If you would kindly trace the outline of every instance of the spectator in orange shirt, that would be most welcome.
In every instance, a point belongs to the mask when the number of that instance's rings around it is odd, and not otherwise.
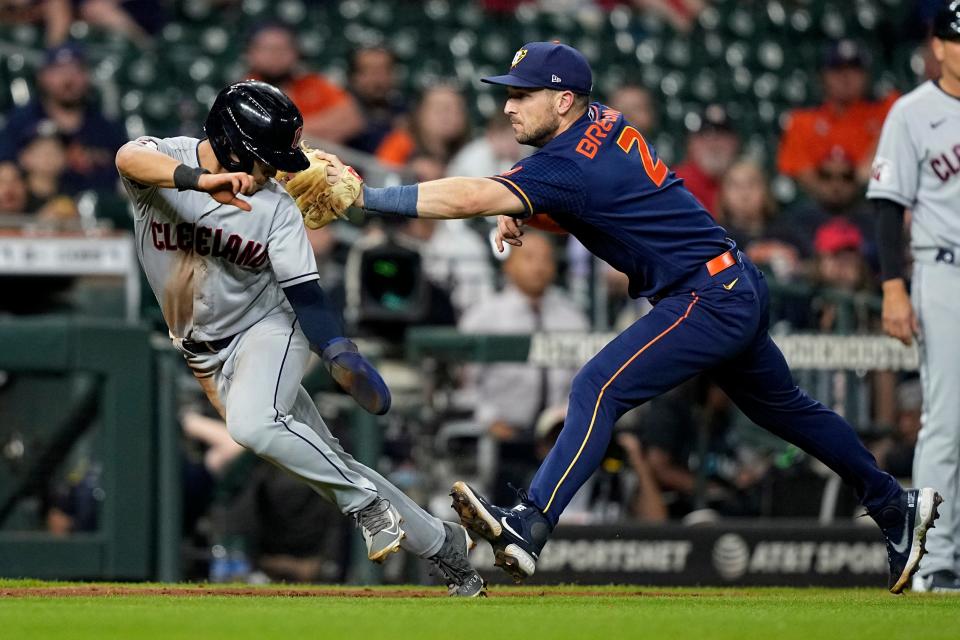
[[[740,138],[722,105],[712,104],[705,108],[702,116],[688,120],[689,134],[687,140],[686,158],[683,163],[674,168],[676,175],[683,179],[686,187],[715,218],[719,209],[719,196],[723,176],[735,161],[740,148]]]
[[[820,106],[794,110],[790,115],[778,152],[778,168],[780,172],[793,178],[811,197],[818,198],[829,185],[818,176],[818,164],[838,148],[854,163],[858,185],[865,185],[868,179],[877,141],[887,112],[897,97],[894,93],[877,102],[866,98],[868,83],[868,60],[865,52],[853,40],[840,40],[829,47],[823,60],[822,75],[824,102]]]
[[[246,55],[248,67],[248,76],[275,85],[287,94],[302,112],[304,123],[303,134],[308,137],[342,144],[363,129],[364,121],[360,111],[352,96],[319,74],[305,71],[301,68],[299,51],[294,31],[285,25],[268,21],[255,27],[249,38]]]
[[[455,154],[470,140],[470,130],[465,101],[460,91],[451,86],[442,84],[427,88],[421,96],[410,118],[409,126],[397,128],[385,137],[376,154],[382,162],[395,166],[404,166],[414,160],[421,163],[432,162],[442,177],[447,165]]]

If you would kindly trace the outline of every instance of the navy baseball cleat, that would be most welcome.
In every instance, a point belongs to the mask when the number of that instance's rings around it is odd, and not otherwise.
[[[391,403],[391,395],[389,389],[379,373],[368,360],[360,354],[355,343],[346,338],[337,338],[327,344],[321,354],[322,361],[338,385],[351,395],[362,408],[375,415],[383,415],[389,410]]]
[[[896,501],[871,515],[881,528],[886,542],[890,572],[888,586],[890,593],[900,594],[917,570],[922,556],[926,553],[925,540],[927,531],[934,526],[934,521],[939,517],[938,506],[942,501],[942,497],[932,488],[905,490]]]
[[[476,545],[462,525],[449,522],[443,522],[445,537],[442,547],[435,555],[429,558],[445,582],[448,588],[448,595],[462,597],[479,597],[486,596],[486,583],[470,563],[467,556],[469,552]]]
[[[489,542],[493,548],[496,566],[500,566],[518,583],[533,574],[540,554],[552,530],[552,526],[539,509],[527,501],[524,491],[518,491],[521,502],[511,509],[502,508],[490,503],[465,483],[458,481],[452,487],[453,508],[457,511],[464,526]]]

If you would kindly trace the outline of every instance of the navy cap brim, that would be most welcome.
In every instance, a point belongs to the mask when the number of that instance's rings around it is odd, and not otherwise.
[[[545,88],[543,84],[529,81],[514,75],[506,74],[507,75],[491,76],[481,78],[481,82],[509,87],[528,88]]]

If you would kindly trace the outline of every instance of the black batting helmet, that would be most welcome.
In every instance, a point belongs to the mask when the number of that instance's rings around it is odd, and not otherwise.
[[[932,36],[945,40],[960,41],[960,0],[946,0],[934,18],[932,32]]]
[[[249,173],[253,170],[254,160],[258,160],[277,169],[289,172],[301,171],[309,167],[309,161],[299,146],[304,121],[299,110],[285,94],[270,84],[252,80],[248,80],[229,85],[218,94],[204,125],[205,132],[220,164],[230,171],[241,171]]]

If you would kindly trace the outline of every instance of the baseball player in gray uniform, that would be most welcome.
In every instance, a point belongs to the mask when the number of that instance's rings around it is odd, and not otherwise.
[[[956,334],[960,315],[960,0],[952,0],[944,5],[934,20],[932,49],[942,68],[940,79],[926,82],[900,99],[893,106],[883,126],[867,194],[877,211],[883,290],[883,324],[886,332],[909,345],[916,334],[920,353],[923,394],[922,425],[913,461],[913,482],[920,486],[935,486],[944,498],[939,525],[927,533],[927,552],[913,581],[913,590],[960,592],[960,447],[960,337]],[[913,265],[911,293],[906,292],[902,228],[905,208],[911,209],[910,241]]]
[[[330,433],[310,396],[300,385],[312,346],[337,381],[369,412],[383,414],[390,408],[390,393],[379,374],[342,335],[339,320],[328,308],[318,281],[317,266],[296,203],[273,178],[277,171],[297,172],[310,165],[299,145],[302,114],[284,94],[268,83],[245,81],[221,90],[204,125],[208,139],[143,137],[126,144],[117,154],[116,164],[134,208],[137,251],[151,287],[161,307],[174,342],[237,442],[297,477],[354,518],[366,542],[370,560],[380,561],[401,547],[433,562],[455,595],[472,596],[483,594],[484,582],[465,558],[472,542],[461,525],[445,523],[427,513],[383,477],[353,459]]]

